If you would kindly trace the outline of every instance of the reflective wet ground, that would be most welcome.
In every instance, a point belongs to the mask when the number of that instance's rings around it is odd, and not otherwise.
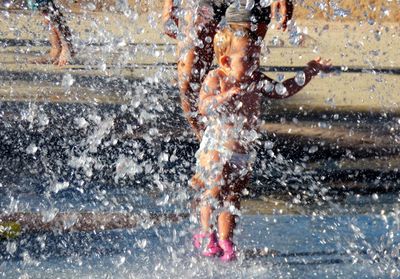
[[[353,206],[356,211],[332,212],[328,215],[315,213],[311,215],[295,214],[244,214],[241,218],[236,241],[240,252],[238,262],[223,264],[214,259],[203,259],[191,248],[189,231],[193,228],[186,219],[178,223],[145,226],[129,229],[89,232],[48,232],[24,233],[17,239],[1,240],[1,273],[4,278],[227,278],[398,278],[400,270],[399,259],[399,233],[398,206],[394,204],[376,203],[381,211],[376,213],[362,213],[365,205]],[[381,214],[384,209],[386,214]],[[268,203],[263,204],[268,207]]]

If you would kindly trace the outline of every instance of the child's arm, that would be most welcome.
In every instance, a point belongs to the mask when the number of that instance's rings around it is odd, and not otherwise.
[[[208,115],[214,112],[218,109],[220,105],[225,103],[227,100],[231,100],[233,96],[237,95],[240,91],[240,87],[227,84],[222,88],[221,85],[221,79],[227,78],[221,75],[221,73],[216,70],[209,72],[209,73],[203,82],[199,97],[199,113],[203,115]]]
[[[221,90],[220,85],[219,77],[217,72],[215,71],[210,71],[203,82],[200,92],[199,97],[199,113],[203,115],[206,115],[210,109],[214,109],[215,108],[217,103],[219,103],[218,97]]]
[[[311,80],[315,76],[321,71],[326,73],[330,69],[331,65],[331,59],[323,60],[319,57],[309,62],[308,61],[308,65],[303,71],[305,76],[304,84],[299,85],[297,81],[296,83],[295,77],[288,79],[284,81],[280,84],[279,83],[264,75],[261,79],[266,80],[270,83],[270,86],[266,86],[263,91],[263,94],[270,98],[277,99],[282,99],[290,97],[297,93],[305,87]],[[277,86],[281,86],[281,88],[277,88]]]

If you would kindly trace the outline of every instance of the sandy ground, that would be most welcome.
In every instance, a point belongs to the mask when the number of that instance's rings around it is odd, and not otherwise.
[[[397,52],[400,44],[400,29],[398,24],[390,23],[370,25],[353,22],[332,22],[312,20],[308,21],[297,21],[297,30],[304,38],[302,46],[292,46],[289,42],[289,32],[285,33],[275,30],[273,23],[266,37],[263,49],[262,68],[274,78],[278,75],[293,76],[293,71],[299,70],[310,60],[317,56],[331,58],[338,71],[322,77],[317,77],[302,93],[283,101],[273,101],[268,109],[273,113],[287,114],[286,124],[266,123],[265,129],[278,135],[311,137],[316,140],[340,144],[344,146],[365,145],[375,148],[386,146],[397,146],[394,133],[398,133],[397,128],[391,133],[387,131],[381,134],[375,132],[359,130],[356,121],[353,127],[320,127],[318,122],[298,124],[290,115],[297,114],[306,114],[311,111],[317,114],[317,121],[324,121],[325,113],[341,115],[363,113],[373,113],[374,117],[380,115],[395,123],[400,111],[400,94],[399,73],[400,57]],[[73,31],[75,44],[78,53],[72,64],[61,68],[51,65],[35,65],[28,61],[47,52],[49,47],[47,40],[48,32],[41,23],[40,15],[27,12],[15,12],[0,11],[0,40],[2,47],[0,51],[0,99],[4,101],[16,100],[46,102],[67,102],[127,104],[131,101],[122,90],[93,89],[90,84],[79,84],[79,78],[97,78],[107,80],[115,80],[121,83],[148,79],[173,85],[175,81],[176,42],[161,33],[159,13],[155,11],[140,15],[133,13],[126,15],[107,12],[87,12],[76,14],[67,14],[68,22]],[[62,81],[70,77],[76,82],[71,86],[65,86]]]
[[[4,11],[0,12],[0,68],[1,72],[0,97],[3,101],[20,100],[48,102],[126,103],[131,101],[120,90],[93,90],[89,84],[84,85],[76,83],[67,89],[60,80],[70,76],[75,80],[81,78],[97,78],[123,80],[143,80],[149,78],[158,81],[166,81],[171,85],[175,83],[176,42],[161,33],[159,12],[138,15],[134,12],[128,15],[105,12],[87,12],[76,14],[67,14],[68,22],[73,31],[75,45],[78,53],[72,64],[61,68],[51,65],[36,65],[28,61],[48,51],[48,32],[42,24],[40,15],[36,13]],[[400,29],[398,24],[390,23],[370,25],[353,22],[332,22],[312,20],[306,21],[296,22],[294,29],[304,37],[303,46],[293,46],[289,43],[290,32],[283,33],[274,29],[273,23],[266,37],[263,49],[262,67],[269,75],[276,77],[280,74],[286,77],[293,76],[293,71],[298,70],[316,56],[331,58],[338,71],[323,77],[318,77],[299,94],[286,100],[272,102],[269,110],[299,113],[310,111],[318,112],[321,116],[327,112],[349,113],[364,112],[400,114],[400,93],[399,73],[400,57],[397,53],[400,42]],[[297,130],[287,127],[270,125],[269,130],[283,134]],[[334,135],[341,135],[343,131],[337,131]],[[9,75],[19,76],[10,80]]]
[[[48,47],[46,43],[48,34],[42,25],[40,15],[27,13],[17,13],[2,11],[0,15],[0,37],[3,46],[0,52],[0,66],[3,71],[62,73],[66,72],[102,76],[126,76],[143,78],[157,72],[157,68],[142,70],[145,65],[165,64],[169,65],[177,60],[174,50],[176,42],[160,33],[158,13],[138,16],[134,15],[128,16],[104,13],[68,14],[68,21],[73,31],[76,45],[79,51],[74,64],[61,68],[45,65],[35,65],[27,62],[37,54],[45,52]],[[316,56],[330,57],[335,65],[349,71],[362,69],[372,71],[382,69],[396,69],[400,64],[400,57],[396,54],[400,40],[400,30],[397,24],[373,25],[353,23],[329,23],[325,21],[299,21],[296,28],[305,35],[304,47],[293,47],[288,43],[289,33],[282,33],[271,28],[266,37],[262,65],[273,69],[279,66],[300,67]],[[352,72],[321,79],[318,78],[300,94],[284,102],[290,106],[304,106],[333,107],[338,109],[383,110],[398,111],[400,98],[399,92],[398,75],[372,73],[366,74]],[[281,40],[281,48],[273,45],[277,40]],[[7,91],[4,87],[0,89],[4,98]],[[29,91],[29,87],[17,89],[23,91]],[[21,44],[13,47],[10,41]],[[169,74],[173,78],[175,74],[172,70]],[[102,70],[105,64],[108,69]],[[58,86],[53,86],[56,92]]]
[[[328,19],[338,21],[345,21],[356,20],[365,21],[367,20],[400,22],[400,10],[397,1],[377,0],[358,0],[356,6],[354,0],[323,0],[319,1],[309,0],[303,0],[301,1],[295,1],[294,17],[302,19]],[[94,1],[88,0],[73,1],[65,0],[57,0],[56,3],[74,12],[79,13],[87,11],[94,11],[99,12],[104,11],[121,12],[127,7],[139,13],[145,13],[151,11],[161,11],[164,1],[156,0],[98,0]],[[12,9],[20,9],[26,6],[25,0],[15,0],[11,2],[8,1],[0,2],[0,8],[7,6]],[[183,0],[183,4],[188,1]]]

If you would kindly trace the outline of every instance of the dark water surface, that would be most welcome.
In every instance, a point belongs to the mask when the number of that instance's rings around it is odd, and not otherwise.
[[[154,223],[144,222],[130,229],[78,231],[24,231],[16,239],[0,239],[0,277],[9,278],[396,278],[400,277],[399,254],[399,222],[398,169],[374,169],[351,159],[357,156],[368,160],[382,155],[374,150],[323,147],[323,142],[316,152],[311,152],[308,143],[265,135],[260,144],[253,182],[248,194],[235,238],[240,254],[238,262],[223,265],[216,260],[202,259],[190,246],[191,233],[196,226],[187,217],[179,222]],[[58,213],[109,212],[147,216],[151,213],[161,214],[178,212],[188,214],[188,204],[192,194],[188,189],[187,182],[193,172],[194,154],[198,145],[190,134],[173,98],[165,98],[161,106],[160,100],[149,94],[139,103],[130,105],[17,102],[0,102],[0,209],[3,216],[22,212],[41,214],[43,222],[50,222]],[[344,158],[357,162],[347,169],[338,167]],[[385,119],[370,118],[376,127],[385,125]],[[398,154],[398,149],[389,148],[383,152],[389,157]],[[162,95],[168,96],[168,88],[158,87]],[[280,116],[276,115],[265,120],[278,121]],[[138,83],[138,94],[143,92],[143,85]],[[348,117],[350,122],[360,119]]]

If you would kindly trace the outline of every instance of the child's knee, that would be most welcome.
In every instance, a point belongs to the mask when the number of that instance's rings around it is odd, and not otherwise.
[[[236,209],[240,209],[240,203],[241,197],[240,193],[232,193],[224,197],[223,203],[228,206],[232,206]]]
[[[220,187],[216,187],[218,186],[214,187],[207,191],[208,195],[212,197],[213,198],[218,198],[220,197],[220,193],[221,193]]]

